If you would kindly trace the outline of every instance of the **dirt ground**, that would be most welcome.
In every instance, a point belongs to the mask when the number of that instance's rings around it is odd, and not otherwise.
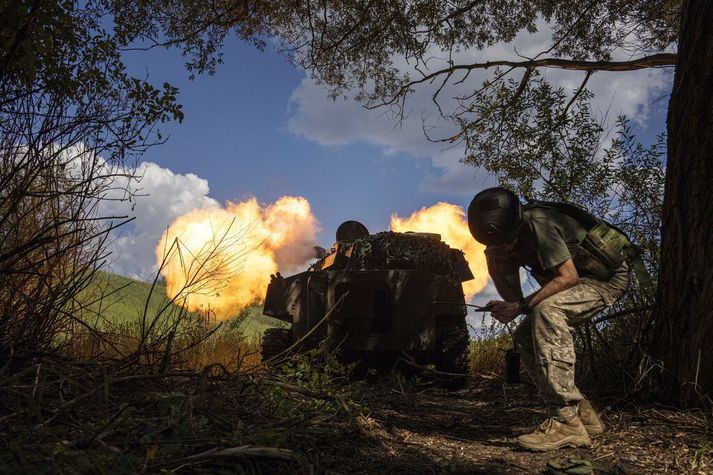
[[[322,384],[296,366],[289,377],[278,374],[214,377],[191,373],[168,378],[149,375],[128,377],[98,398],[84,391],[78,397],[47,401],[41,411],[0,415],[0,473],[151,473],[298,474],[467,473],[500,474],[543,473],[549,463],[573,459],[590,463],[596,469],[577,474],[713,473],[713,418],[701,412],[684,412],[656,406],[598,398],[594,401],[602,410],[607,432],[595,438],[592,448],[568,449],[552,453],[533,453],[519,449],[512,439],[535,428],[546,416],[539,398],[530,385],[504,385],[499,377],[473,378],[466,388],[450,392],[422,379],[405,380],[398,377],[379,382],[362,381]]]
[[[396,389],[376,391],[361,401],[364,416],[359,416],[358,429],[316,438],[315,447],[304,454],[318,472],[335,473],[479,473],[487,474],[544,473],[548,463],[573,459],[590,461],[597,474],[686,473],[712,473],[713,438],[710,434],[711,422],[703,414],[630,404],[613,409],[606,407],[606,401],[599,401],[607,431],[593,439],[593,447],[584,449],[566,449],[552,453],[533,453],[518,449],[513,439],[537,426],[545,417],[545,412],[536,393],[527,385],[507,386],[495,383],[452,392],[434,389],[413,392]]]

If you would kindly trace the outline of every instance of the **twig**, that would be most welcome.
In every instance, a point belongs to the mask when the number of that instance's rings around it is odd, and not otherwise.
[[[616,454],[616,452],[613,452],[603,455],[597,457],[592,459],[592,462],[600,460],[604,458],[606,458],[612,455]]]
[[[75,446],[82,448],[87,448],[95,439],[100,441],[108,434],[107,430],[132,404],[124,403],[113,417],[89,438],[83,441],[78,442]]]
[[[279,387],[283,389],[316,399],[321,400],[335,400],[335,396],[315,392],[298,386],[283,382],[269,379],[265,379],[264,382],[267,384]]]
[[[9,353],[7,356],[7,360],[3,366],[0,370],[0,376],[4,375],[3,374],[7,369],[10,365],[13,359],[14,353],[14,346],[12,342],[11,342],[9,346]]]
[[[34,381],[33,388],[31,395],[31,399],[32,397],[34,399],[38,385],[39,381],[41,367],[41,363],[37,365],[37,368]]]
[[[364,436],[376,436],[376,440],[382,448],[388,448],[383,439],[389,439],[390,437],[388,433],[382,429],[380,430],[374,430],[365,418],[361,415],[354,415],[344,400],[338,396],[334,396],[334,398],[343,410],[351,419],[354,427]]]
[[[18,412],[14,412],[7,415],[0,417],[0,423],[4,423],[4,422],[17,416]]]
[[[244,445],[246,446],[227,448],[223,449],[216,447],[197,454],[182,458],[159,463],[148,467],[148,471],[153,471],[157,469],[174,465],[184,465],[187,463],[195,463],[216,458],[266,458],[277,459],[292,462],[298,460],[296,455],[292,450],[269,447]]]
[[[653,305],[649,305],[647,306],[639,307],[627,309],[600,317],[596,320],[592,321],[593,326],[594,325],[617,318],[631,314],[653,310],[656,307]]]

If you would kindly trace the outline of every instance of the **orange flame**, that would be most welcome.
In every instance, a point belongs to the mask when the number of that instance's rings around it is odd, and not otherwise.
[[[262,205],[254,198],[238,203],[228,202],[225,207],[211,207],[193,211],[176,219],[166,230],[156,250],[157,259],[166,283],[167,296],[187,305],[188,310],[207,312],[221,321],[236,316],[242,309],[263,298],[271,275],[279,270],[289,272],[303,265],[314,253],[313,247],[319,227],[307,200],[301,197],[286,196],[267,206]]]
[[[443,241],[453,248],[461,249],[464,253],[470,268],[475,278],[462,284],[467,302],[471,300],[474,296],[486,287],[488,280],[488,275],[484,252],[484,246],[473,239],[469,231],[463,208],[449,203],[440,202],[432,206],[416,211],[407,218],[401,218],[394,214],[391,218],[391,230],[398,232],[404,232],[408,231],[437,233],[441,235]]]

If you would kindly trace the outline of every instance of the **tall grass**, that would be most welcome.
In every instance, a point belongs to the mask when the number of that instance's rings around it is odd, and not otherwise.
[[[233,373],[254,368],[260,364],[260,336],[253,334],[246,335],[239,327],[212,323],[195,314],[186,314],[181,317],[185,320],[171,327],[172,336],[158,339],[145,346],[140,361],[144,370],[149,372],[182,370],[199,371],[208,366],[220,366],[225,372]],[[91,329],[75,332],[66,346],[65,356],[76,361],[100,361],[121,364],[135,359],[142,340],[142,325],[137,320],[116,324],[101,330]]]
[[[505,362],[505,352],[512,347],[512,340],[509,334],[503,333],[488,332],[477,336],[471,341],[469,366],[472,373],[480,374],[504,376]]]

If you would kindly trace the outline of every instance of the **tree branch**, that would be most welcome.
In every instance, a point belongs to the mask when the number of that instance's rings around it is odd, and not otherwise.
[[[590,322],[593,326],[603,322],[607,321],[624,316],[636,313],[650,311],[656,307],[653,305],[647,305],[645,306],[625,309],[611,314],[605,315],[596,319]]]
[[[567,116],[568,112],[570,108],[576,101],[583,91],[587,83],[593,72],[593,70],[588,70],[584,79],[566,106],[563,111],[561,120],[564,120]]]
[[[677,55],[672,53],[661,53],[626,61],[583,61],[555,58],[546,58],[533,60],[517,61],[500,60],[454,66],[437,71],[415,82],[427,81],[433,77],[453,71],[461,70],[484,69],[501,66],[506,66],[516,68],[537,68],[542,67],[588,71],[629,71],[654,67],[675,66]]]
[[[387,105],[392,103],[400,96],[409,90],[412,86],[430,81],[441,75],[450,75],[457,71],[464,71],[469,72],[475,69],[485,69],[503,66],[513,68],[524,68],[528,69],[545,68],[553,68],[586,71],[608,71],[617,72],[630,71],[655,67],[675,67],[677,55],[670,53],[661,53],[626,61],[584,61],[556,58],[546,58],[533,60],[519,61],[501,60],[476,63],[455,65],[435,71],[417,80],[411,81],[400,88],[397,94],[379,105]]]

